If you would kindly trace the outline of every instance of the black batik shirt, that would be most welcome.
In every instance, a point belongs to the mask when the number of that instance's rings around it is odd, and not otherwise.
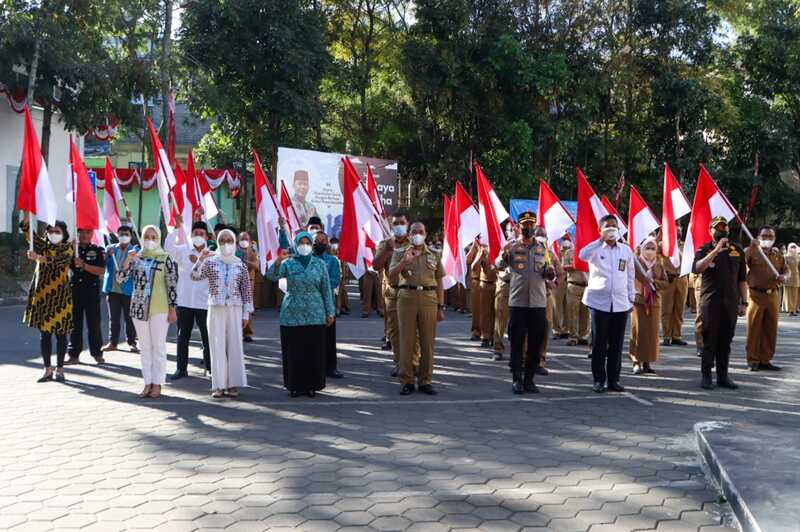
[[[722,250],[714,259],[710,266],[701,275],[701,291],[699,305],[715,304],[727,309],[736,309],[740,301],[739,283],[745,282],[746,277],[745,254],[742,248],[735,244],[729,243],[727,249]],[[708,255],[713,249],[715,245],[712,241],[699,248],[695,255],[692,271],[697,274],[697,263]]]
[[[83,269],[78,268],[73,264],[71,267],[72,271],[71,284],[73,288],[78,288],[85,289],[94,288],[99,289],[102,277],[93,274]],[[78,257],[86,264],[105,268],[106,264],[105,252],[102,248],[93,244],[78,247]]]

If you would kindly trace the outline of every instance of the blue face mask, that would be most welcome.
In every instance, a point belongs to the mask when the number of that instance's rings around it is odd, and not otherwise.
[[[395,237],[397,237],[401,238],[405,236],[406,236],[408,228],[407,225],[397,225],[393,226],[393,233]]]

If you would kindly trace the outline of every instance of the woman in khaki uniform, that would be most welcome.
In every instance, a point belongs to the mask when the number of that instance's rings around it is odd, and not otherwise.
[[[650,364],[658,360],[659,352],[659,329],[661,314],[661,297],[659,293],[670,286],[663,266],[659,263],[656,240],[649,236],[641,245],[639,254],[642,265],[646,271],[646,275],[636,269],[634,310],[632,314],[630,340],[629,345],[630,357],[633,362],[633,374],[655,373]]]
[[[796,316],[799,304],[798,297],[800,290],[800,256],[798,253],[798,245],[795,243],[790,243],[787,248],[787,253],[785,256],[785,261],[789,271],[789,276],[786,281],[784,286],[785,308],[784,310],[788,312],[790,316]]]

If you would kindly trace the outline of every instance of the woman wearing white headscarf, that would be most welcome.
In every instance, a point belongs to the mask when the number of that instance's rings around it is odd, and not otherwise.
[[[159,398],[166,376],[166,338],[169,324],[176,322],[177,288],[178,271],[177,265],[161,246],[161,232],[156,226],[148,225],[142,229],[142,250],[138,253],[129,253],[121,268],[116,272],[117,280],[121,285],[132,277],[134,286],[131,301],[130,313],[136,330],[141,354],[142,372],[145,386],[139,397]]]
[[[209,333],[212,381],[212,397],[221,399],[225,394],[233,398],[238,397],[239,392],[238,388],[247,386],[243,349],[243,327],[248,321],[253,309],[252,289],[247,265],[236,256],[236,236],[230,229],[223,229],[217,236],[218,252],[212,255],[208,249],[204,250],[191,270],[192,280],[208,280],[209,291],[207,325]]]
[[[659,292],[668,287],[666,272],[658,260],[658,248],[656,240],[652,237],[648,237],[642,243],[638,251],[639,256],[644,272],[636,268],[635,288],[636,292],[631,322],[631,333],[629,345],[634,374],[655,373],[650,364],[656,361],[659,355],[659,332],[661,309],[661,299]]]

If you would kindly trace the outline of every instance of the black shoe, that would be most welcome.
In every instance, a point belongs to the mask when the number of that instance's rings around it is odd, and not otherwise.
[[[345,309],[341,310],[340,314],[344,315],[348,315],[350,314],[350,310],[348,309]]]
[[[400,394],[406,396],[411,394],[415,392],[414,385],[412,384],[405,384],[407,385],[403,385],[401,389]]]
[[[647,374],[651,374],[655,375],[657,373],[656,372],[649,364],[645,364],[643,368],[643,373]]]
[[[253,338],[250,336],[245,336],[243,339],[244,342],[247,343],[251,343],[253,342]]]
[[[696,353],[697,358],[698,357],[702,357],[702,350],[700,350],[698,349]]]
[[[470,338],[470,341],[479,341],[481,340],[480,336],[474,335],[473,334]]]
[[[370,317],[368,313],[363,313],[362,311],[361,316],[362,319]]]
[[[398,366],[394,366],[394,367],[390,373],[390,376],[393,377],[397,377],[399,373],[399,369]]]
[[[523,394],[524,392],[524,388],[523,384],[521,380],[517,380],[515,379],[512,384],[512,393],[515,394]]]
[[[438,393],[432,385],[428,384],[426,385],[422,385],[418,387],[418,390],[423,393],[427,395],[437,395]]]
[[[568,333],[561,333],[560,336],[561,339],[568,339],[570,336],[570,334]]]
[[[314,398],[316,396],[316,392],[313,390],[311,390],[307,392],[307,396],[311,398]]]
[[[334,370],[334,371],[327,373],[327,377],[330,378],[339,379],[344,378],[344,374],[337,370]]]
[[[607,390],[602,382],[595,382],[592,389],[596,393],[603,393]]]
[[[484,340],[481,340],[481,347],[483,348],[487,348],[492,347],[492,343],[491,340],[486,339],[482,339]]]
[[[390,341],[386,341],[382,344],[381,349],[384,350],[390,350],[392,349],[392,345]]]
[[[616,392],[620,393],[625,391],[625,388],[621,385],[619,383],[615,382],[616,383],[609,383],[608,388],[609,391]]]
[[[663,346],[670,346],[672,345],[672,341],[670,339],[666,338],[664,338],[661,344]]]
[[[41,383],[48,382],[53,380],[53,373],[51,372],[50,374],[42,376],[42,377],[37,380],[37,383]]]
[[[704,389],[709,390],[713,390],[715,387],[712,380],[711,375],[703,375],[701,381],[701,387]]]
[[[136,353],[136,354],[140,353],[140,349],[138,347],[136,343],[130,344],[129,342],[129,351],[132,353]]]
[[[687,346],[688,344],[687,342],[681,339],[673,339],[672,341],[672,345],[683,346]]]
[[[539,391],[539,390],[535,384],[535,383],[531,382],[529,383],[525,383],[523,387],[525,393],[535,394],[540,392]]]
[[[590,359],[592,358],[592,354],[590,351],[587,355],[587,358]]]
[[[55,372],[54,381],[64,383],[66,379],[65,380],[65,375],[63,371],[61,372]]]
[[[503,353],[499,352],[495,352],[492,358],[493,358],[494,361],[499,361],[503,359]]]
[[[169,378],[170,381],[175,381],[188,376],[187,372],[177,371],[176,372],[170,375]]]
[[[755,371],[759,371],[761,368],[760,364],[756,363],[752,363],[750,364],[749,365],[749,370],[755,372]]]
[[[105,360],[102,356],[97,356],[99,357],[93,357],[95,360],[97,365],[101,365],[105,364],[106,361]]]
[[[717,377],[717,386],[723,388],[734,390],[740,388],[733,380],[726,376],[722,377]]]
[[[559,334],[553,334],[552,337],[553,340],[557,340],[561,339],[561,335]]]
[[[588,340],[584,339],[579,339],[578,341],[578,345],[584,346],[588,346],[589,344]]]
[[[67,360],[64,363],[64,365],[76,365],[80,363],[78,357],[69,356]]]
[[[776,371],[780,371],[782,368],[773,364],[769,362],[765,362],[767,363],[762,363],[758,366],[761,370]]]
[[[535,375],[545,376],[549,375],[549,372],[545,367],[539,366],[535,369]]]

